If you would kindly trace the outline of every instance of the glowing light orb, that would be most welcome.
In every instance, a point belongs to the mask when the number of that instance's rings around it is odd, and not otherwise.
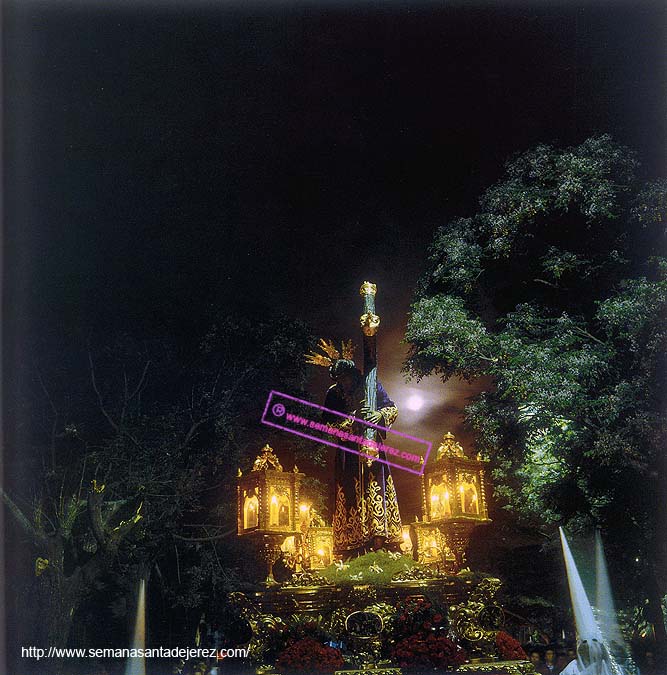
[[[418,410],[422,408],[424,401],[422,397],[417,394],[412,394],[408,399],[406,404],[408,409],[413,410]]]

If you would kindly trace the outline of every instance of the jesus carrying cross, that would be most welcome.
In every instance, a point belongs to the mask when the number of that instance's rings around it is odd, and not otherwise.
[[[399,551],[402,539],[402,528],[396,492],[390,468],[385,462],[373,459],[386,459],[382,444],[385,432],[349,419],[343,419],[324,410],[322,420],[331,426],[344,429],[357,437],[364,437],[369,444],[341,441],[340,445],[351,450],[337,449],[334,470],[334,499],[333,522],[334,555],[345,560],[375,550]],[[364,313],[361,317],[361,325],[364,336],[364,359],[363,374],[357,367],[353,359],[353,349],[350,341],[342,344],[342,354],[331,343],[321,339],[319,346],[323,354],[312,353],[306,357],[310,363],[327,366],[334,383],[328,390],[324,402],[325,408],[363,419],[372,424],[387,428],[391,426],[397,417],[397,408],[377,378],[376,339],[379,318],[375,313],[376,285],[365,282],[359,291],[364,298]]]

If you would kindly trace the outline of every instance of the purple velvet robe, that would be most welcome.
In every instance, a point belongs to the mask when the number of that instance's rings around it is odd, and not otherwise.
[[[375,549],[382,548],[392,551],[399,551],[402,540],[402,527],[395,487],[389,466],[383,462],[372,461],[369,467],[367,459],[354,452],[338,449],[336,453],[334,477],[334,499],[333,522],[334,554],[345,559]],[[329,387],[324,404],[325,408],[347,413],[360,410],[364,396],[363,384],[350,396],[345,395],[338,384]],[[397,408],[379,381],[377,387],[377,409],[384,413],[379,426],[389,427],[396,417]],[[324,412],[323,421],[340,427],[343,418]],[[361,436],[366,427],[356,422],[349,431]],[[358,444],[343,441],[339,444],[358,451]],[[384,432],[378,432],[376,441],[381,442],[385,436]],[[378,457],[385,459],[385,453],[380,449]]]

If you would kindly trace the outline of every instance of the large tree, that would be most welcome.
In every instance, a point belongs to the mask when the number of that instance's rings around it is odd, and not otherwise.
[[[187,583],[194,570],[210,594],[227,572],[223,560],[211,565],[212,548],[235,527],[234,490],[237,467],[257,452],[260,440],[272,437],[259,422],[269,390],[276,388],[302,396],[306,373],[301,356],[313,344],[305,323],[282,318],[257,320],[228,318],[215,323],[193,347],[184,347],[168,337],[138,339],[127,335],[78,343],[46,341],[20,374],[23,383],[13,409],[27,426],[22,435],[22,463],[31,462],[32,481],[20,483],[21,492],[0,491],[20,535],[32,546],[39,611],[31,623],[44,626],[48,644],[65,647],[78,610],[95,589],[115,578],[131,590],[134,581],[157,569],[167,598],[175,602],[191,589]]]
[[[477,214],[442,225],[435,234],[411,310],[406,339],[411,346],[405,369],[418,378],[437,371],[442,377],[489,378],[490,386],[466,407],[467,420],[475,430],[479,450],[492,461],[496,498],[528,521],[552,527],[563,524],[574,534],[600,527],[609,545],[617,579],[622,579],[626,602],[648,602],[648,612],[660,640],[665,638],[659,599],[667,590],[665,531],[665,449],[667,440],[665,374],[667,347],[667,260],[663,259],[667,218],[667,182],[642,179],[636,155],[607,136],[588,139],[578,147],[563,149],[542,145],[509,159],[504,176],[481,197]]]

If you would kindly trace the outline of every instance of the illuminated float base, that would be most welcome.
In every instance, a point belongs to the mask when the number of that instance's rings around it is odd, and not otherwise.
[[[335,671],[334,675],[402,675],[403,671],[397,667],[378,667],[376,668],[344,670]]]
[[[532,675],[535,673],[534,666],[528,661],[498,661],[493,663],[483,664],[467,664],[460,666],[457,670],[452,672],[460,673],[464,672],[470,675],[482,675],[486,673],[496,675]],[[377,667],[379,668],[361,669],[356,669],[335,671],[334,675],[403,675],[403,669],[396,667]],[[432,673],[438,672],[442,675],[446,672],[433,670]]]
[[[468,663],[461,666],[457,669],[457,673],[479,674],[508,675],[533,675],[535,671],[533,664],[529,661],[494,661],[486,663]]]
[[[502,610],[494,598],[501,584],[498,580],[473,574],[428,576],[429,572],[418,566],[400,573],[403,579],[377,585],[369,584],[331,584],[317,572],[299,572],[284,584],[268,587],[260,585],[243,593],[232,594],[237,607],[245,608],[242,616],[252,626],[253,638],[248,646],[256,673],[280,675],[281,671],[267,651],[272,631],[296,620],[307,622],[310,618],[332,627],[336,621],[345,626],[346,666],[335,670],[336,675],[401,675],[407,672],[380,655],[380,645],[387,635],[382,629],[354,638],[347,623],[353,614],[394,612],[398,603],[422,597],[448,612],[450,634],[459,643],[464,644],[471,662],[450,670],[438,669],[439,673],[452,672],[525,675],[535,672],[529,661],[501,661],[495,655],[495,636],[502,623]],[[409,672],[428,674],[436,669]],[[342,636],[343,631],[330,631]]]
[[[508,650],[506,641],[496,644],[503,625],[503,610],[495,599],[501,581],[466,570],[465,552],[471,532],[476,526],[488,524],[484,461],[466,455],[451,433],[446,433],[434,461],[427,466],[421,479],[422,519],[403,527],[403,554],[378,551],[350,560],[333,563],[333,529],[301,497],[302,474],[295,465],[291,472],[284,471],[272,448],[265,444],[247,475],[239,470],[237,482],[238,536],[249,544],[248,561],[262,562],[267,574],[264,582],[245,586],[242,592],[230,593],[227,599],[233,614],[250,627],[253,636],[248,646],[251,672],[280,674],[280,664],[294,672],[295,664],[322,657],[337,675],[399,675],[408,671],[388,660],[396,645],[416,637],[417,649],[430,645],[429,662],[444,664],[418,673],[454,672],[522,675],[535,672],[529,661],[500,661],[498,654],[510,657],[521,652],[518,643]],[[414,633],[400,631],[399,617],[421,616]],[[422,616],[426,605],[432,613],[437,606],[436,629]],[[443,665],[459,663],[464,659],[458,648],[463,648],[471,662],[448,671]],[[319,636],[311,646],[305,624]],[[298,635],[288,644],[285,636]],[[404,655],[399,662],[411,663]]]
[[[453,577],[405,582],[397,582],[378,587],[367,584],[336,586],[292,586],[288,583],[267,588],[259,586],[254,593],[246,593],[260,609],[262,613],[275,615],[285,619],[296,613],[307,615],[319,615],[331,608],[348,608],[352,611],[361,609],[359,602],[369,599],[393,605],[411,596],[424,595],[443,606],[455,605],[465,601],[475,583],[473,577],[461,578]]]

